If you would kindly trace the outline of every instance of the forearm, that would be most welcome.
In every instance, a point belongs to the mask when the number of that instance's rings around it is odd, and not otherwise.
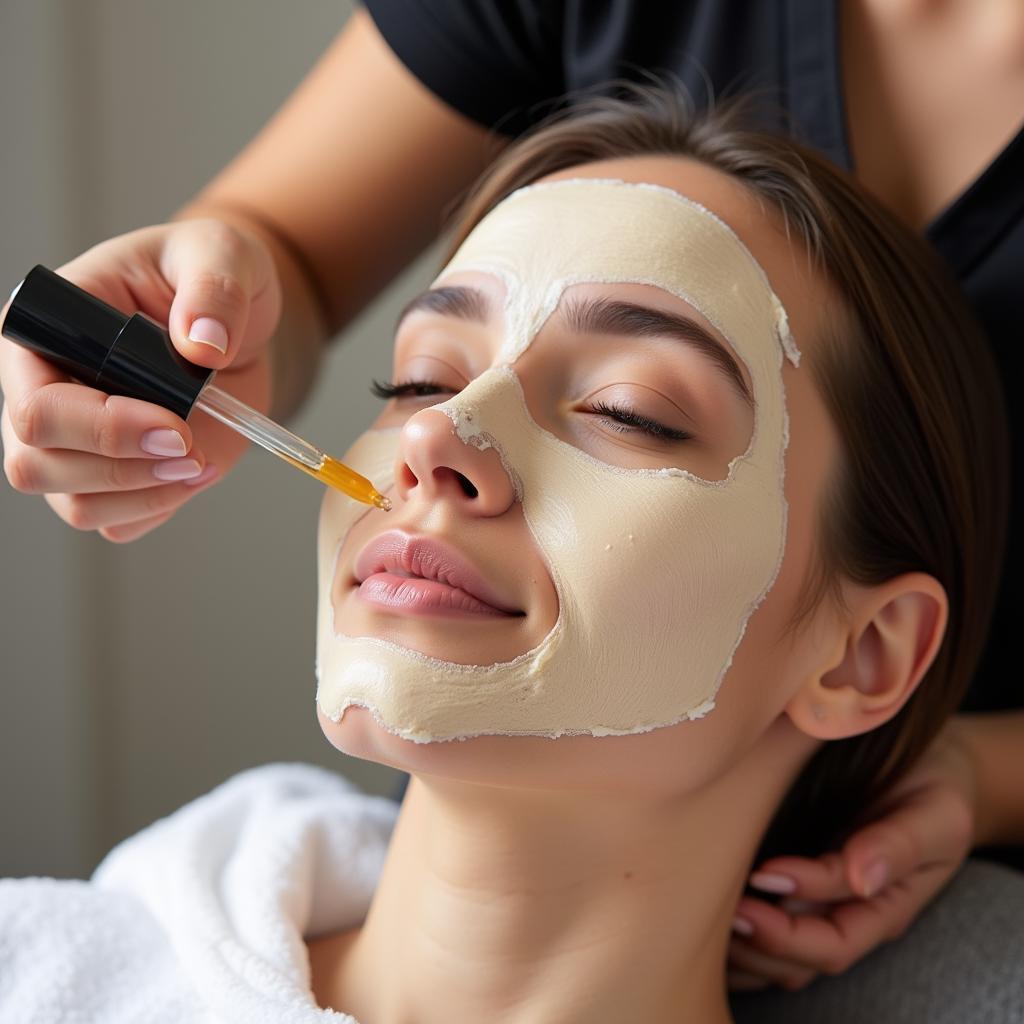
[[[1024,845],[1024,710],[957,716],[957,733],[969,751],[975,768],[976,786],[976,817],[975,842],[977,846],[1000,845]]]
[[[270,414],[273,419],[286,420],[297,411],[311,389],[329,333],[324,302],[300,253],[281,230],[256,212],[241,205],[215,200],[205,200],[201,196],[175,213],[175,221],[196,217],[212,217],[258,237],[270,252],[276,266],[282,290],[282,311],[278,325],[269,342],[272,364],[272,397]]]

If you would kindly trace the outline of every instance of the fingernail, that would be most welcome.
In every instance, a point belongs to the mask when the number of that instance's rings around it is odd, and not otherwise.
[[[202,472],[198,476],[184,481],[186,486],[195,487],[208,482],[215,478],[219,472],[218,467],[212,464],[208,464]]]
[[[737,933],[746,936],[752,935],[754,931],[754,926],[752,922],[745,918],[737,915],[732,920],[732,930]]]
[[[755,872],[750,876],[749,881],[750,886],[765,892],[777,894],[790,894],[796,891],[797,883],[789,877],[765,872]]]
[[[162,428],[149,430],[143,434],[140,440],[140,448],[146,453],[159,456],[181,456],[186,454],[187,448],[183,437],[174,430]]]
[[[870,862],[864,870],[863,875],[864,897],[869,898],[881,891],[887,885],[889,872],[888,867],[884,860],[879,859]]]
[[[188,340],[212,346],[222,353],[226,353],[228,345],[228,334],[226,328],[217,320],[207,317],[199,317],[192,322],[188,335]]]
[[[198,477],[203,469],[195,459],[176,459],[170,461],[154,464],[152,471],[155,478],[165,481],[177,481]]]

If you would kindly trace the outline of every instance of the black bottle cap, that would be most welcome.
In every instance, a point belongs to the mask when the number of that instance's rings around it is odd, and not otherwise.
[[[15,290],[2,326],[2,335],[31,350],[85,384],[111,395],[123,395],[159,404],[186,419],[198,395],[216,371],[189,363],[174,347],[166,330],[142,313],[127,316],[39,264],[34,267]]]

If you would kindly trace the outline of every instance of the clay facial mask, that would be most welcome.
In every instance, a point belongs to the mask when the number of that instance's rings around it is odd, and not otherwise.
[[[799,361],[783,309],[760,267],[728,226],[702,207],[666,188],[604,180],[578,179],[526,187],[507,198],[476,227],[435,283],[460,270],[496,274],[506,285],[503,346],[493,366],[440,406],[463,443],[497,450],[517,489],[524,516],[550,571],[559,599],[558,621],[537,647],[506,663],[470,666],[446,662],[380,639],[338,635],[334,628],[331,590],[340,544],[366,508],[334,491],[325,495],[319,528],[318,704],[336,722],[349,705],[367,706],[384,728],[406,739],[425,742],[484,735],[630,734],[700,717],[709,712],[750,616],[772,586],[786,545],[786,505],[782,488],[788,425],[782,379],[783,357]],[[726,337],[749,373],[756,407],[749,448],[730,462],[725,478],[709,482],[681,468],[626,469],[604,463],[544,431],[529,415],[515,367],[568,286],[580,282],[630,282],[656,286],[691,304]],[[368,432],[345,458],[381,486],[390,486],[399,431]]]

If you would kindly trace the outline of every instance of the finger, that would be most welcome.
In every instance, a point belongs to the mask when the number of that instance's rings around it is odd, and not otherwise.
[[[164,523],[173,516],[176,508],[158,515],[137,521],[134,523],[102,528],[98,532],[106,539],[115,543],[126,543],[138,539]]]
[[[116,491],[132,491],[198,477],[204,469],[203,462],[191,457],[160,460],[126,459],[112,459],[84,453],[23,447],[13,455],[5,458],[5,471],[13,488],[24,494],[67,493],[89,494]]]
[[[21,493],[38,494],[63,492],[74,493],[92,493],[116,490],[135,490],[168,482],[193,478],[203,471],[203,459],[194,457],[158,459],[112,459],[102,456],[57,449],[42,449],[26,446],[16,437],[5,405],[0,414],[0,436],[4,451],[4,470],[13,488]]]
[[[185,222],[169,241],[161,262],[163,273],[176,292],[169,314],[168,325],[174,346],[190,361],[213,368],[222,368],[236,360],[248,323],[252,303],[270,286],[274,271],[269,253],[245,234],[217,220],[204,218]]]
[[[809,969],[830,974],[841,973],[875,947],[902,934],[916,916],[948,879],[952,871],[945,866],[920,870],[907,879],[893,884],[870,900],[855,900],[834,906],[827,915],[792,915],[764,901],[745,898],[737,906],[737,913],[752,925],[754,931],[742,941],[763,954],[792,961]]]
[[[160,225],[139,229],[99,243],[79,256],[57,268],[54,272],[128,316],[140,311],[160,323],[165,323],[174,294],[157,265],[157,259],[167,232],[166,226]]]
[[[4,413],[9,419],[14,436],[24,445],[44,449],[50,448],[86,452],[111,458],[179,457],[191,452],[192,436],[188,423],[169,410],[148,402],[122,396],[110,396],[81,384],[53,382],[25,392],[19,400],[5,402]]]
[[[728,953],[728,966],[730,971],[740,972],[752,978],[760,978],[767,984],[778,986],[788,991],[795,991],[806,986],[817,976],[817,972],[804,965],[767,954],[756,948],[746,939],[733,938],[730,943]]]
[[[63,520],[76,529],[93,530],[129,524],[175,510],[200,490],[204,489],[219,478],[219,469],[209,464],[202,474],[191,481],[120,493],[88,494],[46,494],[45,500]]]
[[[49,384],[69,382],[69,377],[60,371],[56,367],[33,352],[6,338],[0,338],[0,383],[6,404],[18,404],[26,394],[33,392]]]
[[[761,864],[748,880],[749,886],[762,892],[784,895],[792,895],[811,901],[832,902],[850,899],[855,895],[850,887],[842,854],[835,852],[830,852],[816,858],[807,858],[786,856],[773,858]]]
[[[956,792],[940,785],[921,789],[907,797],[896,809],[880,820],[857,832],[844,846],[845,872],[850,888],[862,897],[870,897],[890,882],[906,878],[921,867],[943,863],[958,864],[966,854],[972,842],[973,822],[969,808]]]

